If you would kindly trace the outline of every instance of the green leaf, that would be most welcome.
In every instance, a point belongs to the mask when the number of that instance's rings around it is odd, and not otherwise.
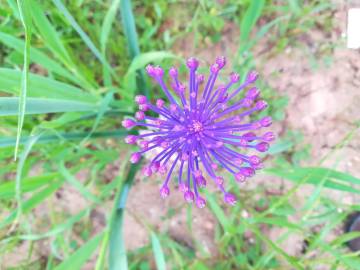
[[[136,71],[143,68],[148,64],[152,62],[156,62],[166,58],[173,58],[182,59],[170,52],[164,51],[152,51],[154,52],[150,52],[142,53],[136,56],[131,63],[130,67],[128,69],[126,74],[128,75],[135,72]]]
[[[39,64],[45,68],[49,71],[55,73],[68,79],[74,83],[80,85],[79,80],[74,76],[69,71],[56,61],[53,60],[46,55],[46,54],[35,48],[31,47],[30,50],[30,59],[31,61]],[[0,41],[7,46],[15,50],[23,55],[24,41],[6,33],[0,32]]]
[[[116,76],[116,74],[113,70],[109,64],[99,51],[86,33],[85,33],[77,22],[64,5],[61,0],[53,0],[53,2],[61,13],[62,13],[71,25],[75,31],[76,31],[87,46],[90,50],[109,72],[115,76]]]
[[[152,249],[154,254],[156,265],[158,270],[166,270],[166,268],[165,257],[159,240],[157,236],[154,232],[151,232],[151,237]]]
[[[34,177],[23,178],[22,181],[22,192],[30,192],[51,183],[55,180],[58,175],[58,173],[48,173],[50,174],[46,174]],[[1,199],[5,199],[14,198],[15,196],[15,183],[14,181],[10,181],[0,185],[0,197]]]
[[[265,3],[265,0],[258,0],[256,1],[252,1],[251,0],[250,5],[246,11],[244,16],[242,20],[241,19],[240,30],[240,43],[241,41],[244,45],[245,44],[250,40],[250,34],[252,30],[260,16]]]
[[[122,21],[123,30],[127,39],[128,46],[131,59],[133,59],[140,54],[140,50],[138,42],[137,32],[136,31],[135,22],[133,14],[130,0],[122,0],[120,10]],[[146,82],[145,75],[144,71],[140,70],[138,72],[137,84],[137,88],[139,93],[143,94],[149,98],[150,96],[148,88],[146,86]]]
[[[38,205],[42,203],[45,199],[51,195],[58,189],[62,186],[63,182],[63,180],[59,181],[57,181],[53,183],[44,189],[43,189],[36,193],[30,198],[24,202],[22,204],[22,208],[23,214],[30,212],[33,209]],[[16,217],[17,211],[17,209],[15,209],[5,218],[3,218],[0,222],[0,229],[1,229],[6,226],[12,222],[13,222]]]
[[[100,203],[100,200],[94,195],[80,182],[66,169],[64,164],[62,163],[64,162],[60,162],[59,165],[59,171],[62,176],[63,174],[63,176],[67,182],[80,192],[81,196],[82,195],[88,200],[95,203]]]
[[[324,187],[345,191],[353,193],[360,194],[360,189],[357,189],[349,185],[350,184],[360,185],[360,179],[354,177],[348,174],[325,168],[293,168],[289,169],[275,168],[264,169],[264,172],[276,175],[284,178],[294,182],[301,182],[304,178],[308,178],[305,182],[316,185],[321,182],[323,178],[327,178],[324,184]]]
[[[74,215],[69,218],[63,223],[59,224],[54,227],[49,231],[45,233],[39,234],[30,234],[16,236],[20,239],[25,240],[30,240],[34,241],[46,238],[52,237],[64,232],[65,231],[71,229],[74,224],[89,213],[89,209],[87,208]]]
[[[114,206],[112,215],[112,219],[110,225],[110,230],[109,261],[109,270],[115,270],[122,269],[124,270],[128,269],[127,257],[123,234],[123,225],[124,211],[128,194],[131,186],[134,180],[136,173],[140,167],[140,163],[131,165],[129,171],[123,184],[117,194],[117,196],[114,202]]]
[[[54,135],[43,135],[38,139],[37,144],[42,143],[49,143],[54,142],[61,141],[80,140],[85,138],[88,134],[88,132],[76,132],[72,133],[61,133]],[[90,138],[121,138],[128,134],[128,132],[122,129],[118,129],[120,130],[101,132],[94,132],[91,136]],[[15,144],[16,139],[14,138],[0,138],[0,148],[5,147],[14,146]],[[20,141],[21,144],[25,143],[29,138],[29,136],[25,136],[27,137],[22,137]]]
[[[98,101],[98,98],[83,91],[81,89],[74,86],[57,81],[52,79],[37,75],[33,74],[29,74],[28,83],[28,97],[44,97],[52,99],[66,99],[94,103]],[[17,94],[20,92],[18,83],[21,79],[21,71],[10,69],[4,68],[0,68],[0,90],[10,94]]]
[[[26,104],[26,100],[29,81],[28,83],[29,64],[30,62],[30,45],[31,41],[32,29],[31,20],[29,12],[29,2],[27,1],[18,0],[17,2],[19,10],[20,19],[25,31],[25,37],[24,56],[23,69],[21,77],[21,87],[19,95],[18,118],[17,134],[14,155],[15,161],[17,158],[18,151],[25,114]]]
[[[104,19],[101,30],[100,42],[100,46],[103,57],[104,58],[106,58],[106,47],[110,32],[113,23],[115,19],[118,8],[121,0],[113,0],[110,7],[107,12]],[[107,68],[103,67],[103,72],[104,82],[105,86],[110,87],[111,85],[111,78],[109,72]]]
[[[25,114],[41,114],[54,113],[65,112],[88,111],[93,111],[97,109],[96,105],[89,103],[75,101],[69,100],[51,99],[41,98],[27,98],[27,104]],[[17,108],[19,104],[19,98],[15,97],[0,97],[0,116],[18,115]]]
[[[91,239],[77,250],[69,257],[54,268],[54,270],[60,270],[77,269],[81,269],[84,264],[90,257],[94,252],[99,245],[101,240],[103,239],[104,233],[102,232],[97,235]]]

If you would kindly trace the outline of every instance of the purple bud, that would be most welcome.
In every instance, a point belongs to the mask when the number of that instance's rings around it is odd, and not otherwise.
[[[126,136],[124,140],[126,142],[124,143],[131,144],[136,144],[137,138],[137,136],[133,135],[130,135]]]
[[[122,126],[127,129],[129,129],[136,125],[136,122],[130,119],[124,119],[122,122]]]
[[[159,170],[158,170],[161,175],[165,175],[167,171],[167,169],[166,165],[163,165],[159,167]]]
[[[186,86],[182,84],[179,84],[178,88],[177,89],[179,93],[184,93],[186,89]]]
[[[256,87],[252,87],[254,88],[249,89],[247,93],[246,92],[246,97],[251,99],[255,99],[259,96],[260,92],[260,90]]]
[[[139,110],[141,111],[145,111],[144,112],[149,110],[149,105],[145,103],[144,104],[140,104],[139,106]]]
[[[260,164],[261,160],[260,157],[253,155],[254,156],[250,156],[249,159],[249,160],[252,165],[256,165]]]
[[[247,76],[246,81],[249,83],[253,83],[257,80],[258,76],[258,73],[255,71],[250,71]]]
[[[139,162],[141,158],[141,154],[137,152],[136,152],[132,154],[130,158],[130,162],[134,164]]]
[[[170,189],[166,186],[162,186],[160,190],[160,195],[163,199],[169,196],[170,192]]]
[[[258,100],[260,101],[257,101],[255,106],[257,110],[265,110],[263,109],[267,108],[268,105],[266,101],[262,100]]]
[[[239,81],[240,77],[238,73],[232,72],[230,75],[230,79],[232,83],[237,83]]]
[[[243,106],[246,107],[250,107],[252,105],[253,101],[252,99],[248,98],[244,98],[242,102]]]
[[[178,71],[175,67],[171,67],[169,71],[169,75],[174,78],[178,76]]]
[[[142,169],[142,174],[147,177],[150,177],[152,175],[152,171],[150,167],[146,166]]]
[[[212,73],[216,73],[219,72],[220,68],[219,68],[218,64],[214,64],[210,66],[210,70]]]
[[[262,137],[264,141],[270,142],[274,140],[275,140],[275,136],[273,132],[268,132],[266,133],[262,136]]]
[[[157,99],[156,102],[156,106],[161,109],[164,105],[165,104],[164,100],[160,99]]]
[[[142,111],[137,111],[135,114],[135,118],[140,121],[145,119],[145,113]]]
[[[205,79],[205,76],[202,74],[197,74],[196,79],[199,84],[203,83]]]
[[[235,195],[231,193],[225,193],[224,198],[224,200],[227,204],[231,205],[235,205],[237,201],[237,199]]]
[[[150,167],[153,173],[159,172],[158,171],[160,166],[160,162],[158,161],[156,161],[154,162],[150,165]]]
[[[138,95],[136,96],[135,97],[135,102],[138,104],[143,104],[147,102],[147,100],[146,96],[142,95]]]
[[[191,203],[194,201],[194,193],[191,191],[189,190],[184,193],[184,198],[186,202]]]
[[[254,169],[251,167],[244,167],[240,168],[239,174],[240,173],[242,174],[246,177],[252,177],[255,173]]]
[[[185,183],[181,183],[179,186],[179,190],[184,193],[189,190],[189,188]]]
[[[243,134],[243,135],[242,137],[249,142],[252,142],[256,136],[256,134],[252,132],[250,132]]]
[[[199,64],[198,60],[196,58],[192,57],[188,59],[186,63],[187,67],[191,70],[196,70],[198,68]]]
[[[265,142],[260,142],[262,143],[258,143],[256,146],[256,150],[258,150],[260,152],[266,152],[269,148],[269,144]]]
[[[201,175],[199,176],[198,176],[195,178],[197,186],[200,186],[198,187],[202,188],[206,187],[206,179]]]
[[[202,207],[203,209],[206,205],[206,203],[205,199],[201,198],[203,197],[198,196],[196,199],[196,206],[201,209]]]
[[[271,125],[272,123],[272,118],[270,116],[266,116],[260,120],[260,123],[262,127],[267,127]]]
[[[216,176],[218,177],[215,177],[215,180],[218,185],[221,186],[224,184],[224,178],[220,176]]]
[[[175,104],[171,104],[170,106],[170,110],[171,112],[175,112],[177,109],[177,105]]]
[[[157,66],[153,68],[154,72],[154,75],[157,77],[162,77],[164,75],[164,71],[161,67]]]
[[[149,143],[148,141],[144,140],[139,143],[141,149],[145,150],[148,149]]]
[[[242,173],[239,172],[235,174],[235,180],[238,182],[245,182],[246,178]]]
[[[154,66],[150,65],[148,65],[146,66],[146,70],[147,74],[151,77],[154,77],[155,75]]]
[[[225,66],[226,62],[226,58],[224,56],[220,56],[216,58],[216,63],[219,67],[219,69],[221,69]]]

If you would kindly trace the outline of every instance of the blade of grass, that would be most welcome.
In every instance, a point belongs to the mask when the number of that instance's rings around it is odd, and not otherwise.
[[[85,102],[90,102],[95,103],[98,101],[98,97],[85,92],[81,89],[77,87],[48,78],[41,76],[29,73],[28,82],[28,93],[27,93],[29,97],[41,97],[59,99],[67,99]],[[4,68],[0,68],[0,90],[6,93],[13,94],[19,94],[19,88],[18,83],[21,79],[22,75],[20,71],[12,69]]]
[[[77,190],[78,190],[81,195],[85,198],[91,202],[98,204],[102,202],[93,194],[80,182],[67,170],[62,160],[61,162],[59,162],[58,166],[60,174],[65,178],[65,180]]]
[[[19,11],[20,19],[24,29],[25,35],[24,60],[23,65],[23,69],[21,79],[21,85],[20,96],[19,94],[20,99],[18,113],[18,120],[17,135],[14,154],[14,159],[16,162],[17,158],[19,145],[22,129],[24,121],[26,104],[26,100],[28,84],[28,78],[30,57],[29,52],[30,54],[30,47],[32,31],[31,20],[30,16],[29,11],[28,1],[17,0],[17,3]]]
[[[156,265],[158,270],[166,270],[166,266],[164,253],[159,240],[157,236],[154,232],[151,232],[151,237],[152,249],[154,254]]]
[[[83,245],[77,250],[69,257],[54,268],[54,270],[60,270],[77,269],[81,269],[84,264],[90,257],[94,252],[103,238],[104,236],[104,232],[101,232],[95,236]]]
[[[90,89],[96,87],[96,82],[89,78],[85,78],[79,71],[80,70],[73,59],[71,58],[69,53],[63,44],[63,43],[59,34],[49,21],[45,14],[47,14],[40,2],[31,0],[31,8],[32,17],[37,28],[43,40],[46,47],[49,48],[56,58],[60,60],[78,79],[81,84]]]
[[[134,180],[136,172],[139,170],[140,163],[133,165],[131,165],[127,176],[124,182],[118,192],[116,198],[114,202],[113,215],[110,225],[110,234],[109,257],[109,270],[125,269],[124,270],[128,269],[127,257],[126,252],[123,235],[123,224],[124,212],[127,198],[129,190]]]
[[[59,133],[55,135],[48,135],[44,134],[38,139],[37,144],[44,143],[48,143],[62,141],[80,140],[84,138],[88,135],[88,132],[76,132],[72,133]],[[98,138],[121,138],[128,134],[127,130],[120,129],[119,130],[102,132],[95,132],[89,137],[93,139]],[[14,146],[16,141],[16,139],[12,137],[13,138],[0,138],[0,148],[5,147]],[[25,143],[29,138],[28,136],[21,138],[20,143],[21,144]]]
[[[77,22],[64,5],[61,0],[53,0],[53,2],[58,9],[65,17],[74,29],[79,35],[84,42],[90,50],[108,71],[110,73],[116,78],[116,74],[109,64],[94,44],[86,33],[85,33]]]
[[[133,59],[140,54],[140,50],[138,42],[137,31],[136,32],[135,22],[133,14],[130,0],[122,0],[121,2],[120,11],[122,22],[124,32],[127,39],[128,46],[131,59]],[[143,70],[139,70],[137,73],[138,77],[137,78],[137,86],[138,92],[150,98],[149,90],[146,86],[145,74]]]
[[[103,57],[104,58],[106,59],[106,47],[110,32],[112,25],[114,22],[118,8],[119,8],[120,2],[122,0],[113,0],[110,7],[107,12],[104,19],[101,30],[100,42],[100,46]],[[110,75],[108,71],[104,66],[103,69],[104,84],[108,87],[111,86],[111,79]]]
[[[23,214],[25,214],[29,212],[44,201],[45,199],[51,195],[62,186],[64,180],[60,180],[53,183],[44,189],[43,189],[38,192],[37,192],[30,198],[23,203]],[[0,229],[1,229],[10,224],[15,220],[17,212],[17,208],[16,210],[11,211],[9,215],[7,217],[0,221]]]
[[[27,98],[27,104],[24,114],[39,114],[56,113],[65,112],[88,111],[95,111],[98,107],[96,105],[89,103],[75,101],[69,100],[49,99],[43,98]],[[0,116],[18,115],[18,110],[17,110],[19,103],[19,98],[15,97],[0,97]]]
[[[69,71],[56,61],[53,60],[46,55],[46,54],[35,48],[31,47],[30,50],[30,61],[35,62],[39,64],[45,68],[50,72],[52,72],[64,77],[74,83],[80,85],[79,80],[74,76]],[[6,33],[0,31],[0,41],[4,44],[10,48],[14,49],[19,53],[23,55],[24,41]]]
[[[32,148],[40,137],[41,137],[41,133],[36,135],[30,136],[20,157],[16,171],[15,186],[15,196],[17,204],[16,219],[10,231],[15,228],[15,226],[19,220],[21,216],[23,211],[22,207],[22,186],[21,188],[22,181],[21,183],[22,177],[22,171],[25,164],[25,162]],[[19,141],[17,141],[17,144],[19,144]]]

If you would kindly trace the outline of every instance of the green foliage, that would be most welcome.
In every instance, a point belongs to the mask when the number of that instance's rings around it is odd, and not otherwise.
[[[360,210],[358,206],[343,205],[329,197],[326,191],[335,190],[344,194],[360,194],[360,179],[333,168],[300,166],[309,159],[310,145],[306,145],[299,131],[287,130],[270,149],[273,167],[263,170],[264,177],[287,180],[290,187],[273,194],[265,186],[239,191],[234,184],[231,189],[240,197],[240,203],[233,208],[223,208],[216,194],[206,193],[210,213],[216,221],[213,239],[217,248],[215,255],[197,242],[193,223],[195,212],[190,209],[170,209],[165,219],[171,219],[177,211],[187,210],[187,227],[193,243],[186,244],[165,231],[159,232],[144,221],[149,237],[149,244],[131,251],[126,249],[123,232],[127,198],[139,166],[127,166],[129,147],[124,147],[120,140],[129,132],[120,127],[121,117],[134,113],[132,99],[138,92],[155,98],[155,91],[144,76],[143,68],[149,63],[161,63],[167,67],[174,63],[181,64],[183,57],[219,42],[229,26],[239,31],[231,37],[237,45],[231,51],[233,67],[243,74],[255,66],[254,49],[260,41],[269,43],[269,52],[280,55],[289,45],[304,47],[297,37],[320,24],[325,32],[332,30],[331,4],[324,0],[309,1],[289,0],[276,5],[273,1],[232,0],[228,1],[138,1],[122,0],[92,1],[88,0],[64,1],[6,0],[0,6],[0,208],[0,258],[10,252],[16,252],[23,245],[29,245],[26,256],[14,269],[81,269],[89,262],[96,270],[109,269],[279,269],[316,269],[317,264],[323,264],[332,269],[360,269],[358,255],[342,248],[345,242],[359,236],[355,233],[335,236],[330,242],[328,238],[332,231],[341,227],[348,212]],[[284,120],[289,97],[281,95],[264,80],[258,86],[262,88],[264,98],[269,101],[269,109],[265,112],[279,122]],[[295,235],[302,235],[305,240],[301,256],[293,256],[281,245]],[[77,205],[69,212],[62,193],[68,188],[85,201],[84,205]],[[90,218],[101,207],[105,208],[104,225],[95,234]],[[311,195],[305,199],[298,212],[292,197],[306,188],[312,187]],[[34,259],[33,248],[44,242],[48,243],[47,256]],[[276,239],[270,238],[266,231],[276,228],[282,230]],[[334,151],[344,146],[359,127],[342,140]],[[332,48],[326,47],[319,51],[316,56],[327,53]],[[110,168],[114,168],[115,174],[108,182]],[[35,211],[44,211],[43,220]],[[300,217],[298,222],[294,222],[293,216]],[[121,164],[115,167],[120,155]],[[14,148],[18,161],[14,162]],[[186,52],[181,45],[186,42]]]

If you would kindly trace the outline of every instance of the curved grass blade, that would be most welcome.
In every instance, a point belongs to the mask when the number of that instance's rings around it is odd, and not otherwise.
[[[138,171],[140,164],[131,164],[128,174],[120,190],[117,194],[114,204],[113,213],[113,219],[111,220],[110,231],[109,259],[109,270],[125,269],[124,270],[128,269],[127,258],[122,229],[123,224],[124,212],[127,198],[129,190],[134,180],[136,172]]]
[[[54,135],[45,134],[40,137],[37,142],[37,144],[44,143],[48,143],[61,141],[65,141],[80,140],[84,138],[88,135],[88,132],[75,132],[73,133],[61,133]],[[93,139],[98,138],[121,138],[127,135],[129,133],[125,130],[121,129],[118,130],[102,132],[95,132],[89,137]],[[0,138],[0,148],[12,146],[14,146],[16,141],[16,138],[12,137],[13,138]],[[29,136],[25,136],[27,137],[22,137],[20,141],[20,144],[24,144],[29,138]]]
[[[121,0],[113,0],[110,7],[107,12],[104,19],[101,30],[100,42],[100,46],[103,57],[104,58],[106,59],[106,47],[110,32],[111,28],[116,16],[117,11],[119,7],[120,3]],[[103,68],[103,72],[104,82],[105,86],[110,87],[111,85],[111,79],[110,75],[108,71],[104,66]]]
[[[29,73],[28,82],[28,86],[27,93],[29,97],[41,97],[57,99],[66,99],[87,102],[95,103],[100,99],[95,96],[85,92],[81,89],[77,87],[64,83],[45,77]],[[20,81],[22,76],[21,71],[5,68],[0,68],[0,90],[7,93],[12,94],[19,94],[19,89],[18,82]]]
[[[156,265],[158,270],[166,270],[166,268],[165,257],[159,240],[157,236],[154,232],[151,232],[151,239],[152,247],[155,259]]]
[[[103,238],[104,234],[104,232],[102,232],[95,236],[77,250],[68,258],[55,267],[54,270],[60,270],[77,269],[81,269],[84,264],[90,257],[94,252]]]
[[[77,22],[64,5],[61,0],[53,0],[53,2],[61,13],[64,15],[74,29],[79,35],[84,42],[90,50],[95,56],[111,74],[116,78],[116,74],[109,64],[99,51],[86,33],[85,33]]]
[[[31,19],[29,11],[28,1],[17,0],[17,3],[21,22],[24,28],[25,33],[25,37],[24,58],[23,69],[21,78],[21,82],[20,99],[18,113],[18,120],[17,135],[14,154],[14,160],[18,159],[17,158],[18,151],[24,119],[25,116],[26,100],[28,85],[28,79],[30,56],[30,48],[32,29],[31,23]]]
[[[27,98],[27,105],[24,114],[44,114],[51,113],[89,111],[94,111],[98,109],[96,105],[89,103],[75,101],[69,100],[49,99],[43,98]],[[19,105],[19,98],[15,97],[0,97],[0,116],[18,115],[17,109]]]
[[[57,62],[48,57],[46,54],[35,48],[31,47],[30,50],[30,60],[39,64],[45,68],[49,71],[57,74],[71,81],[76,84],[80,85],[79,80],[74,76],[65,68]],[[0,31],[0,41],[7,46],[17,51],[18,53],[23,54],[24,41],[6,33]]]
[[[120,14],[121,12],[122,23],[124,32],[127,39],[130,57],[133,59],[140,54],[140,51],[135,23],[130,0],[122,0],[121,3]],[[137,83],[136,81],[138,92],[150,98],[149,90],[146,86],[145,74],[143,70],[139,70],[137,73],[138,77],[137,76]]]

